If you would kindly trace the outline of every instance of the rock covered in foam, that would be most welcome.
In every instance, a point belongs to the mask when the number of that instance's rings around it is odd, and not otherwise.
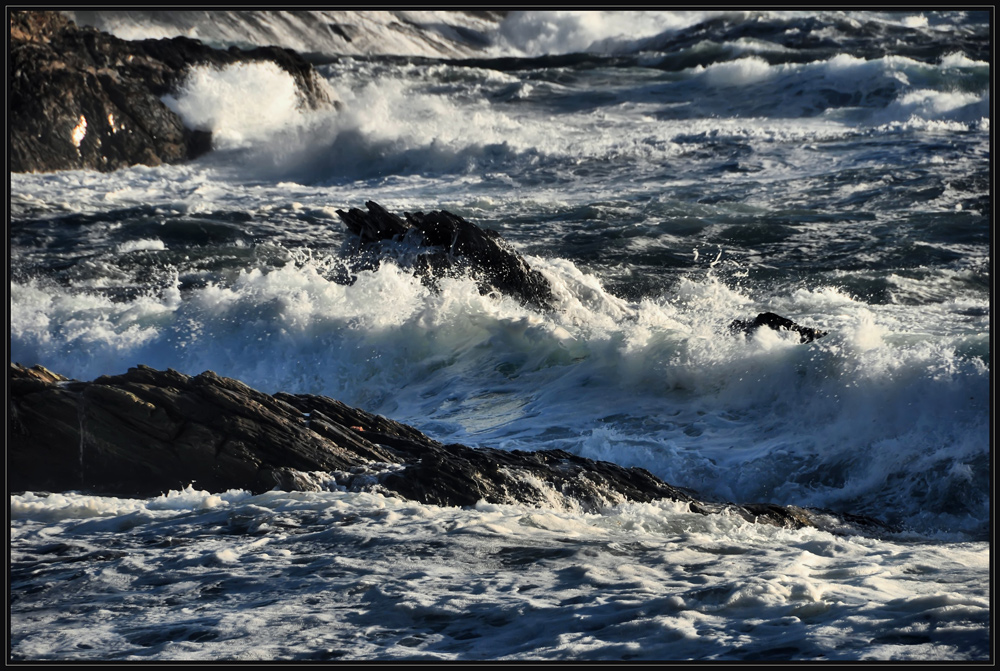
[[[758,314],[754,320],[734,320],[730,325],[730,331],[734,333],[742,332],[749,334],[764,326],[776,331],[791,331],[799,334],[800,343],[808,343],[829,334],[826,332],[815,328],[802,326],[785,317],[769,312]]]
[[[338,214],[351,232],[359,237],[360,251],[374,252],[376,256],[387,251],[380,245],[384,241],[400,242],[412,234],[416,237],[418,249],[413,265],[415,271],[431,286],[439,277],[456,272],[468,272],[476,281],[482,293],[496,292],[513,297],[526,304],[544,309],[550,307],[552,296],[551,286],[541,273],[533,269],[497,232],[480,227],[455,214],[445,211],[405,213],[405,220],[372,201],[367,201],[367,212],[359,209],[337,210]],[[367,258],[365,262],[370,266],[376,259]]]
[[[691,491],[669,485],[647,471],[583,458],[562,450],[510,451],[439,443],[414,428],[322,396],[281,393],[269,395],[209,371],[193,377],[172,370],[160,371],[141,365],[123,375],[103,376],[91,382],[73,381],[38,366],[31,368],[10,364],[8,484],[11,491],[83,491],[116,496],[152,496],[193,483],[209,491],[244,489],[259,493],[272,489],[307,490],[331,484],[354,491],[373,491],[436,505],[469,506],[478,502],[539,505],[593,511],[628,501],[647,502],[663,499],[687,502],[693,512],[736,514],[750,521],[794,528],[813,525],[834,530],[863,527],[884,532],[888,527],[868,518],[772,504],[739,505],[698,501]]]
[[[218,50],[186,37],[158,40],[126,41],[91,28],[80,28],[56,11],[12,11],[10,17],[8,137],[12,172],[41,172],[70,169],[109,171],[136,164],[155,165],[178,162],[195,157],[211,149],[211,133],[186,128],[179,116],[162,102],[161,97],[174,91],[193,65],[212,65],[220,67],[240,62],[272,61],[293,77],[300,93],[300,103],[310,107],[332,104],[312,66],[295,52],[275,47]]]

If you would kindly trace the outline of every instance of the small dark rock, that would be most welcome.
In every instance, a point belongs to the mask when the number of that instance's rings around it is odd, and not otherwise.
[[[752,333],[762,326],[778,331],[784,330],[798,332],[801,343],[809,343],[828,334],[827,332],[814,328],[802,326],[785,317],[769,312],[759,314],[754,320],[734,320],[729,326],[730,331],[736,333],[740,332],[748,334]]]
[[[367,269],[375,265],[371,256],[387,253],[388,249],[381,245],[382,241],[401,242],[413,233],[418,241],[418,253],[412,263],[414,271],[432,286],[438,278],[453,272],[468,272],[476,281],[483,294],[495,292],[516,298],[524,303],[544,310],[551,307],[552,295],[551,287],[543,275],[535,270],[494,231],[481,228],[457,215],[444,211],[405,213],[405,220],[372,201],[367,201],[368,212],[355,208],[336,211],[349,230],[359,237],[361,255],[359,260]]]

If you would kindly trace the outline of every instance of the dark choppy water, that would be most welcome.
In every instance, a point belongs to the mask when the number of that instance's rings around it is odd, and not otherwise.
[[[213,130],[217,150],[189,166],[11,176],[11,358],[86,380],[140,363],[196,374],[208,368],[268,391],[323,393],[412,424],[441,439],[519,449],[554,448],[647,469],[675,484],[725,499],[819,506],[877,515],[904,524],[919,541],[904,552],[870,540],[832,554],[906,571],[913,552],[927,582],[868,599],[904,599],[915,618],[951,610],[951,571],[934,542],[962,543],[981,581],[958,609],[984,633],[989,524],[990,238],[990,25],[986,14],[943,12],[918,14],[771,13],[645,16],[642,30],[612,30],[637,18],[616,14],[598,28],[575,15],[514,14],[496,29],[491,55],[472,59],[314,56],[344,110],[304,114],[293,107],[287,76],[263,66],[197,72],[172,103],[191,125]],[[557,308],[545,313],[479,294],[472,281],[450,280],[435,294],[390,263],[342,285],[350,244],[334,210],[361,206],[370,198],[396,211],[447,209],[500,232],[552,281]],[[682,658],[822,657],[842,643],[808,624],[841,624],[854,597],[831,596],[812,621],[784,605],[803,589],[764,577],[766,620],[796,617],[805,639],[780,655],[771,644],[733,643],[738,618],[724,607],[711,643],[680,647]],[[625,627],[587,640],[560,638],[522,648],[501,637],[483,647],[483,657],[664,657],[661,647],[625,645],[649,634]],[[867,648],[844,651],[841,658],[967,658],[980,656],[984,644],[901,625],[886,635],[872,617]],[[769,309],[831,333],[807,347],[770,331],[746,339],[726,336],[727,323]],[[41,552],[28,539],[58,533],[93,544],[88,524],[52,527],[51,510],[17,503],[15,552]],[[764,563],[817,542],[790,534],[775,548],[769,533],[734,525],[700,530],[700,544],[733,543],[747,533]],[[399,636],[394,652],[347,643],[345,656],[470,655],[469,649]],[[140,645],[112,645],[116,655],[235,656],[236,647]],[[682,619],[735,600],[737,575],[727,568],[716,593],[673,604]],[[583,589],[604,560],[552,559],[553,576],[583,565],[579,578],[543,583],[546,594]],[[596,530],[622,512],[597,520],[571,516],[575,537],[616,544]],[[15,636],[21,656],[67,655],[55,642],[30,648],[23,618]],[[394,519],[403,527],[462,513],[403,508]],[[664,566],[650,598],[664,607],[677,572]],[[663,549],[665,526],[637,526],[635,542]],[[90,512],[114,527],[125,513],[105,501]],[[643,510],[668,525],[692,525],[681,513]],[[818,579],[818,593],[847,589],[832,572]],[[373,504],[328,496],[329,512]],[[215,507],[234,513],[246,504],[231,497]],[[282,533],[282,548],[298,553],[294,534]],[[513,599],[510,608],[523,616],[532,601]],[[230,552],[213,539],[198,552]],[[155,551],[146,564],[173,571]],[[452,570],[445,560],[417,573]],[[383,519],[378,534],[403,533]],[[407,583],[413,594],[444,594]],[[240,545],[231,562],[252,556]],[[195,583],[211,571],[192,568]]]

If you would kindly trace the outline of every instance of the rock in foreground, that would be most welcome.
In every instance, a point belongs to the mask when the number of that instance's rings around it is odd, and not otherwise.
[[[208,371],[195,377],[139,366],[122,375],[101,377],[91,382],[73,381],[37,366],[30,369],[11,363],[9,408],[8,485],[11,491],[84,491],[105,495],[150,497],[191,484],[210,491],[245,489],[259,494],[276,487],[287,490],[315,490],[334,483],[349,490],[379,492],[429,504],[467,506],[482,500],[491,503],[542,505],[592,511],[627,501],[646,502],[662,499],[687,502],[692,511],[706,513],[730,512],[748,520],[795,528],[811,525],[834,529],[860,526],[887,531],[883,524],[866,518],[771,504],[738,505],[697,501],[692,492],[666,484],[647,471],[578,457],[562,450],[508,451],[439,443],[411,427],[321,396],[280,393],[270,396]]]

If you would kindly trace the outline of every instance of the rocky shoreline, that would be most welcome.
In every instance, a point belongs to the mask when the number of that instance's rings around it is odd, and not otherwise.
[[[138,366],[121,375],[99,377],[91,382],[74,381],[38,366],[31,368],[10,364],[8,486],[10,491],[79,491],[112,496],[153,496],[192,484],[212,492],[241,488],[258,494],[273,489],[313,491],[328,488],[376,492],[434,505],[471,506],[480,501],[593,511],[628,501],[647,502],[663,499],[687,503],[694,513],[737,515],[749,521],[789,528],[815,527],[842,533],[882,533],[897,530],[869,517],[766,503],[737,504],[700,500],[694,491],[664,483],[646,470],[583,458],[562,450],[512,451],[440,443],[414,428],[322,396],[282,393],[269,395],[209,371],[196,376]]]
[[[8,137],[11,172],[43,172],[74,169],[89,169],[107,172],[138,164],[153,166],[189,160],[211,150],[211,132],[186,127],[180,117],[161,100],[163,96],[177,92],[191,68],[198,66],[226,67],[238,63],[272,62],[292,77],[298,88],[300,105],[312,108],[333,104],[320,77],[309,62],[292,50],[274,47],[215,49],[193,39],[183,37],[127,41],[88,27],[79,27],[57,11],[11,11],[10,16]]]
[[[627,501],[681,500],[694,512],[734,514],[751,521],[793,528],[811,526],[843,531],[885,532],[893,529],[868,517],[773,504],[703,501],[695,492],[663,482],[645,470],[585,459],[562,450],[510,451],[443,444],[408,426],[320,396],[283,393],[268,395],[210,371],[194,376],[142,366],[89,382],[72,380],[38,367],[10,366],[8,486],[11,491],[82,491],[115,496],[153,496],[192,484],[207,490],[245,489],[257,493],[272,489],[305,490],[333,487],[378,492],[430,504],[470,507],[479,501],[561,507],[592,512]],[[211,149],[211,133],[187,127],[161,98],[176,91],[191,67],[267,61],[276,64],[295,79],[304,107],[333,105],[313,67],[294,51],[273,47],[219,50],[187,38],[129,41],[74,24],[59,12],[11,11],[9,136],[12,172],[88,169],[108,171],[136,164],[155,165],[189,160]],[[356,270],[375,268],[382,258],[410,259],[409,269],[431,286],[448,274],[470,274],[483,292],[505,294],[543,311],[552,307],[552,286],[497,234],[444,210],[396,215],[370,200],[366,209],[337,210],[352,236],[351,267]],[[752,320],[733,321],[733,333],[749,333],[761,326],[798,332],[803,344],[826,334],[768,312]]]

